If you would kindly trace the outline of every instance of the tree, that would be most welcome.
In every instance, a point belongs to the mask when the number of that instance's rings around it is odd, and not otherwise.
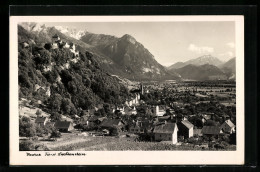
[[[61,109],[63,112],[63,113],[73,115],[77,113],[77,111],[74,105],[71,101],[70,99],[66,98],[64,98],[63,100],[62,98]]]
[[[61,137],[61,133],[57,130],[53,130],[51,133],[50,138],[60,138]]]
[[[50,98],[49,104],[49,108],[53,111],[58,112],[60,112],[61,102],[62,104],[62,99],[63,99],[61,95],[56,93],[57,94],[52,94]]]
[[[23,117],[19,119],[19,136],[24,137],[32,137],[36,135],[36,131],[35,126],[31,121],[30,118],[23,116]]]
[[[61,114],[57,113],[59,112],[54,112],[52,113],[51,114],[51,118],[53,121],[57,121],[61,120],[61,116],[62,118]]]
[[[35,149],[35,148],[32,141],[23,141],[19,143],[19,150],[22,151],[31,151]]]
[[[36,115],[39,116],[42,114],[41,110],[39,108],[36,112]]]
[[[45,134],[44,127],[40,126],[41,125],[36,125],[35,127],[36,131],[36,135],[40,137],[41,137]]]
[[[44,50],[39,50],[35,52],[37,54],[35,58],[34,59],[36,65],[38,69],[42,70],[44,66],[50,65],[51,60],[51,56],[49,52],[50,51]]]

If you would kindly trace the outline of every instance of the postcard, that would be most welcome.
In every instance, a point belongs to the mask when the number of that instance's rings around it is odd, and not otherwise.
[[[244,164],[244,48],[244,16],[237,15],[209,16],[211,15],[189,16],[168,15],[170,16],[10,16],[10,161],[10,165],[221,165],[240,165]]]

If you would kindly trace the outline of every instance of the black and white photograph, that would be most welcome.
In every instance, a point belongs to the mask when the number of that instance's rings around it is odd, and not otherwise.
[[[146,162],[144,156],[155,155],[167,160],[163,162],[168,164],[185,160],[185,155],[190,155],[191,163],[197,164],[202,161],[212,163],[211,159],[203,154],[216,155],[212,158],[223,157],[218,159],[222,163],[243,163],[244,126],[243,101],[243,32],[243,17],[239,16],[188,16],[118,17],[114,16],[96,17],[34,17],[11,17],[13,31],[10,35],[11,41],[11,68],[13,75],[12,93],[17,102],[12,105],[13,112],[10,118],[12,123],[11,142],[15,146],[10,148],[11,153],[16,152],[28,158],[33,157],[44,158],[44,164],[52,163],[47,158],[62,158],[79,155],[83,163],[89,164],[97,162],[88,161],[88,156],[95,154],[100,156],[104,155],[103,159],[99,159],[101,164],[106,158],[114,163],[114,159],[108,157],[117,153],[121,155],[115,159],[121,159],[124,165],[124,153],[132,155],[125,159],[132,159],[136,163]],[[156,160],[148,161],[146,163],[156,164]],[[170,152],[173,156],[162,156]]]

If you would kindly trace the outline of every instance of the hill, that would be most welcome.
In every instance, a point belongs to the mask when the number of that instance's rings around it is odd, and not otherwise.
[[[236,75],[236,59],[235,57],[229,60],[225,63],[219,66],[220,69],[226,73],[229,79],[235,79]]]
[[[200,65],[208,64],[217,66],[223,63],[224,62],[220,61],[217,57],[214,57],[210,55],[204,55],[197,58],[193,59],[192,59],[184,63],[187,64],[191,64],[199,66]]]
[[[183,62],[178,62],[166,68],[168,69],[168,70],[181,68],[185,66],[186,64]]]
[[[85,49],[92,47],[85,43],[66,36],[54,28],[48,28],[40,27],[40,29],[34,29],[38,27],[34,25],[32,27],[18,26],[18,37],[19,45],[18,49],[19,85],[19,98],[24,98],[29,100],[36,106],[42,106],[49,112],[52,114],[59,113],[59,114],[72,115],[79,114],[83,110],[91,109],[101,103],[114,104],[122,104],[128,96],[128,91],[124,85],[120,83],[118,78],[110,75],[100,67],[99,63],[95,60],[96,56]],[[61,40],[68,41],[73,41],[76,45],[79,55],[75,55],[75,51],[65,47],[54,48],[46,47],[54,34],[59,34]],[[22,42],[30,43],[28,46]]]
[[[201,80],[209,80],[222,79],[226,79],[225,73],[220,70],[220,69],[213,65],[206,64],[198,66],[190,64],[178,69],[173,69],[170,71],[179,73],[183,80],[184,79]]]
[[[198,66],[206,64],[215,65],[213,66],[218,66],[224,63],[217,58],[210,55],[204,55],[202,56],[201,56],[197,58],[189,60],[185,62],[178,62],[168,67],[169,70],[174,69],[182,68],[183,67],[190,64]]]

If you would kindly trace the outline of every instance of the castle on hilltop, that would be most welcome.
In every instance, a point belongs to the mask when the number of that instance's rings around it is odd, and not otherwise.
[[[75,44],[71,42],[69,43],[61,40],[61,39],[56,33],[52,38],[51,48],[53,49],[64,48],[69,48],[72,53],[77,57],[79,56],[79,52],[77,51],[76,50]]]

